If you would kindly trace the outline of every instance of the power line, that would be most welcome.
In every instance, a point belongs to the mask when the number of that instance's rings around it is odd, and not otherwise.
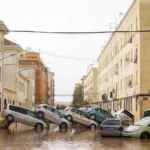
[[[50,52],[43,52],[33,49],[31,49],[33,53],[34,52],[38,52],[48,55],[61,58],[70,59],[78,60],[85,61],[89,61],[96,62],[96,59],[92,58],[81,57],[73,56],[72,56],[61,54]]]
[[[5,32],[20,33],[33,33],[48,34],[96,34],[111,33],[118,33],[133,32],[150,32],[150,30],[139,30],[131,31],[127,30],[113,31],[93,31],[89,32],[91,31],[81,32],[62,32],[56,31],[58,32],[52,31],[41,31],[27,30],[0,30],[0,32]]]

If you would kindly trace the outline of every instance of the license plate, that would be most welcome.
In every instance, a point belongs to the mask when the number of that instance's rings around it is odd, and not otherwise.
[[[111,131],[109,130],[113,131],[116,129],[114,128],[108,128],[105,130],[108,130]]]

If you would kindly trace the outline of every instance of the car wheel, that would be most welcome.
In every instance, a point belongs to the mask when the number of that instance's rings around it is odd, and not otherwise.
[[[61,123],[60,128],[62,129],[66,129],[68,127],[66,123]]]
[[[35,126],[36,129],[43,129],[43,124],[39,123],[38,122]]]
[[[144,131],[141,135],[141,139],[148,139],[149,137],[149,133],[145,132]]]
[[[68,115],[67,117],[66,115],[66,119],[69,121],[72,121],[72,116]]]
[[[95,118],[97,117],[93,114],[89,116],[91,117],[90,118],[93,120],[97,119]]]
[[[14,121],[14,117],[11,115],[7,115],[7,117],[6,118],[8,122],[13,122]]]
[[[95,124],[91,124],[90,127],[92,129],[96,129],[96,125]]]
[[[38,112],[37,115],[38,120],[39,119],[43,119],[44,117],[44,116],[43,112]]]

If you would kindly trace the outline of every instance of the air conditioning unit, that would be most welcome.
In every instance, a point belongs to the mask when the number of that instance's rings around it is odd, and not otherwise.
[[[124,56],[124,61],[129,61],[128,57],[126,56]]]
[[[133,61],[133,63],[137,63],[137,54],[135,54]]]
[[[118,75],[118,71],[116,69],[115,74],[116,75]]]

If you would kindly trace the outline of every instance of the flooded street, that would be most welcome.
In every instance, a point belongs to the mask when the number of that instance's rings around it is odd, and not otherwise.
[[[0,150],[8,149],[9,150],[41,150],[39,149],[45,150],[49,149],[50,150],[78,150],[76,149],[83,150],[149,150],[150,148],[150,140],[144,141],[142,141],[138,139],[134,139],[114,138],[101,138],[98,131],[91,130],[84,127],[79,127],[73,128],[69,130],[59,130],[59,128],[53,125],[51,125],[49,130],[46,129],[42,131],[37,131],[34,129],[30,128],[20,127],[20,128],[16,130],[15,125],[9,129],[0,129]]]

